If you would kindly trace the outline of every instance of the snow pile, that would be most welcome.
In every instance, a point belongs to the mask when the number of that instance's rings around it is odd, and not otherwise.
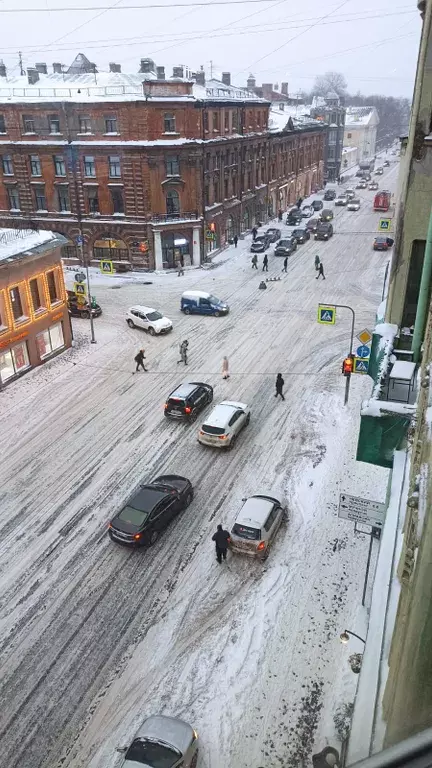
[[[382,401],[373,398],[366,400],[362,403],[361,412],[361,416],[381,417],[382,415],[393,414],[397,414],[409,416],[413,416],[415,414],[416,406],[408,404],[391,401]]]
[[[374,330],[374,335],[379,335],[381,339],[378,347],[378,351],[385,351],[379,367],[379,375],[372,391],[372,399],[378,400],[382,391],[383,384],[391,361],[391,357],[393,350],[394,340],[398,332],[398,326],[394,324],[384,323],[378,323]]]
[[[50,231],[16,230],[9,228],[0,228],[0,261],[6,260],[12,257],[25,252],[50,241],[58,240],[59,236]]]

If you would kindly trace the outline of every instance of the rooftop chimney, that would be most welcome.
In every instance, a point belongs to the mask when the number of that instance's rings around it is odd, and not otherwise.
[[[109,65],[109,71],[113,73],[120,73],[121,71],[121,65],[113,62],[110,62]]]
[[[184,73],[183,66],[176,66],[178,67],[173,67],[173,78],[182,78],[184,77]]]
[[[288,96],[288,83],[286,82],[282,82],[281,85],[281,93],[285,95],[286,96]]]
[[[203,66],[201,64],[201,67],[199,71],[195,74],[195,77],[196,83],[202,86],[205,86],[206,82],[205,73]]]
[[[62,74],[63,66],[61,63],[57,62],[55,64],[54,62],[52,66],[53,68],[53,73],[60,74]]]
[[[253,90],[256,86],[256,81],[255,77],[251,74],[250,74],[247,80],[247,88],[251,90]]]
[[[222,81],[225,85],[230,86],[231,84],[231,73],[229,72],[223,72],[222,75]]]
[[[30,84],[34,84],[38,82],[39,80],[39,72],[34,68],[28,68],[27,71],[28,83]]]
[[[262,86],[262,97],[267,100],[271,102],[272,98],[273,87],[271,83],[263,83]]]
[[[165,80],[165,70],[164,66],[157,66],[156,69],[157,79],[160,80]]]
[[[5,77],[7,76],[7,72],[6,67],[3,61],[4,60],[0,60],[0,77]]]
[[[42,62],[35,64],[35,68],[39,74],[46,74],[48,73],[47,68],[47,64]]]
[[[145,58],[140,60],[140,67],[139,72],[142,73],[147,73],[154,72],[155,70],[155,65],[154,61],[150,58]]]
[[[279,90],[278,83],[275,83],[274,86],[274,90],[277,91]]]

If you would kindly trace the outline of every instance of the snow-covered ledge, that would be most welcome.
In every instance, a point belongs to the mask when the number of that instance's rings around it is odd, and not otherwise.
[[[397,568],[402,549],[403,539],[402,532],[408,495],[409,481],[410,453],[404,451],[395,451],[389,499],[385,523],[382,533],[374,583],[367,636],[354,706],[346,764],[349,766],[382,750],[385,731],[385,724],[382,719],[382,701],[388,673],[388,661],[400,590]]]

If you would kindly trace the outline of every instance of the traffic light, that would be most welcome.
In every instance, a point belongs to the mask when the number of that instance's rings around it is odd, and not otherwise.
[[[342,366],[342,372],[345,377],[349,377],[353,372],[354,360],[354,356],[352,355],[348,355],[344,360]]]

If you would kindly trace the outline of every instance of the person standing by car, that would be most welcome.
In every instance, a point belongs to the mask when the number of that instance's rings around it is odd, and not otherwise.
[[[288,257],[289,256],[285,256],[283,264],[283,267],[282,272],[283,272],[287,273]]]
[[[180,360],[176,362],[178,364],[182,362],[186,365],[188,364],[187,360],[188,346],[188,341],[184,340],[180,345],[179,349],[180,353]]]
[[[223,379],[228,379],[229,377],[229,364],[227,356],[223,356],[222,367],[222,375]]]
[[[135,356],[134,360],[136,363],[136,368],[135,372],[138,372],[140,367],[141,367],[143,371],[147,372],[147,370],[144,365],[145,354],[144,353],[144,349],[140,349],[136,356]]]
[[[238,236],[236,235],[235,234],[233,240],[235,247],[236,248],[237,248],[238,240]]]
[[[176,263],[177,271],[178,276],[184,275],[184,269],[181,261],[180,258],[179,258]]]
[[[299,198],[297,201],[297,209],[300,210],[301,204],[302,206],[303,199],[304,198],[300,197]]]
[[[222,560],[226,560],[228,545],[230,539],[230,535],[228,531],[224,530],[221,524],[218,524],[216,533],[213,535],[212,539],[215,543],[216,551],[216,558],[218,563],[221,564]]]
[[[319,269],[320,262],[320,258],[317,254],[315,257],[315,270],[318,271]]]
[[[267,271],[268,273],[268,258],[267,254],[265,254],[263,260],[263,264],[262,271]]]
[[[275,396],[276,398],[280,395],[283,401],[285,400],[284,394],[283,393],[284,381],[281,373],[277,373],[276,384],[276,391]]]
[[[257,261],[257,256],[258,255],[254,254],[251,261],[252,265],[252,268],[254,268],[258,270]]]
[[[325,278],[323,265],[320,261],[318,269],[318,274],[316,277],[317,281],[321,275],[324,281],[325,279]]]
[[[279,208],[278,215],[278,221],[281,222],[283,218],[283,211],[280,209]]]
[[[257,228],[254,226],[252,229],[252,235],[253,241],[255,241],[257,234]]]

